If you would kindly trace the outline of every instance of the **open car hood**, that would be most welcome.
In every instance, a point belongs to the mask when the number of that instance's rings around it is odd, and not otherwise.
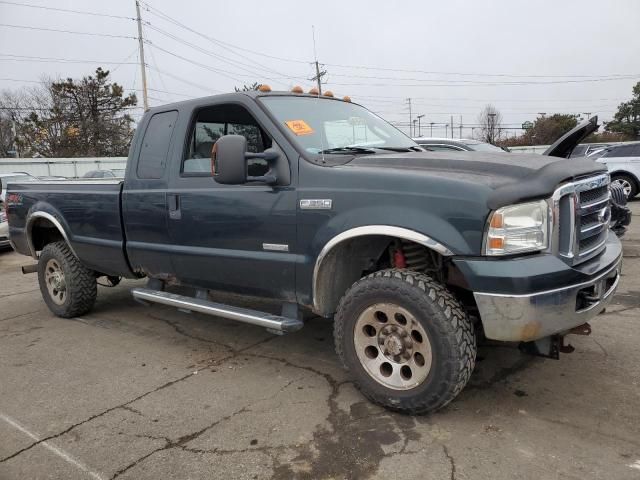
[[[578,125],[561,137],[546,150],[543,155],[565,158],[568,158],[576,146],[589,135],[598,129],[597,116],[594,116],[589,119],[584,121]]]

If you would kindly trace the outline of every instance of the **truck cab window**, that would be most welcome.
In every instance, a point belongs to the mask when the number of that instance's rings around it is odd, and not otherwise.
[[[162,178],[164,174],[169,147],[173,131],[178,115],[178,111],[170,111],[156,114],[151,118],[144,135],[137,168],[137,174],[139,178],[150,179],[158,179]]]
[[[244,136],[247,140],[247,151],[255,153],[262,152],[272,144],[271,140],[260,127],[252,116],[244,107],[234,104],[229,104],[205,108],[199,111],[192,127],[188,147],[183,161],[182,172],[188,176],[211,176],[211,151],[216,141],[223,136],[231,134]],[[269,167],[266,161],[262,159],[250,159],[248,163],[248,176],[260,176],[265,174]]]

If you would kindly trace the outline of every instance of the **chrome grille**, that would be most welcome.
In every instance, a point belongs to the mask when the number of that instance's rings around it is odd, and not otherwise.
[[[610,211],[609,174],[602,174],[563,185],[555,192],[552,198],[554,213],[554,250],[571,265],[580,263],[599,254],[605,247],[609,231]]]

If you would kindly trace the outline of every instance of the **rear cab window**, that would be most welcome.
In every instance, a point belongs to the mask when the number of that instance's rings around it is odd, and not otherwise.
[[[143,139],[137,166],[137,176],[141,179],[159,179],[163,177],[166,169],[169,148],[176,121],[178,117],[178,112],[174,110],[166,112],[157,113],[152,116],[147,126]]]

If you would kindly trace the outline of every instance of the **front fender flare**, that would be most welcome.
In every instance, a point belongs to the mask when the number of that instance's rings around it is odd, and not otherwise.
[[[325,281],[322,277],[322,269],[323,263],[329,254],[337,246],[343,242],[354,238],[373,235],[378,236],[385,236],[404,239],[418,243],[445,256],[455,255],[448,247],[426,235],[407,228],[387,225],[366,225],[352,228],[342,232],[331,238],[323,247],[316,260],[313,272],[312,288],[313,310],[320,315],[325,316],[332,312],[328,312],[323,299],[323,285]]]

